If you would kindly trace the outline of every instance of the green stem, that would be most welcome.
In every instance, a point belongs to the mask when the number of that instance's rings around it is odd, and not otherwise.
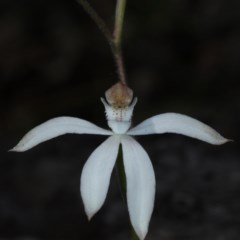
[[[113,36],[112,35],[107,26],[105,22],[88,2],[87,0],[76,0],[84,9],[89,15],[96,24],[107,40],[110,46],[116,64],[118,76],[120,81],[124,84],[127,85],[125,72],[121,48],[122,35],[123,21],[125,12],[126,0],[117,0],[116,10],[115,17],[115,22]]]
[[[117,159],[116,164],[116,169],[119,182],[121,194],[122,194],[123,201],[126,203],[126,177],[124,169],[123,158],[122,149],[120,146]]]
[[[119,181],[120,189],[124,203],[126,204],[127,200],[125,199],[127,199],[126,192],[127,194],[126,181],[126,177],[124,169],[123,159],[122,148],[120,147],[116,163],[116,168]],[[134,230],[130,222],[131,230],[131,240],[139,240],[139,239]]]
[[[124,84],[127,85],[126,76],[123,61],[121,46],[122,38],[123,21],[124,19],[126,4],[126,0],[117,0],[116,10],[115,15],[115,23],[113,37],[114,44],[115,60],[120,81]]]
[[[131,236],[131,240],[139,240],[139,238],[136,234],[133,228],[132,229]]]
[[[123,23],[125,11],[126,5],[126,0],[117,0],[116,10],[115,17],[115,23],[114,32],[113,36],[114,36],[115,47],[118,48],[120,47],[121,43],[122,35]]]

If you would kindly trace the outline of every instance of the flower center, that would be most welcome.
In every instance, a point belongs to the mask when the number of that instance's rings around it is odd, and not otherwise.
[[[133,113],[134,107],[135,106],[137,102],[137,98],[134,98],[134,99],[131,105],[123,107],[121,106],[112,106],[108,104],[105,100],[106,99],[101,98],[102,103],[103,102],[105,109],[106,117],[108,122],[108,126],[111,128],[114,133],[119,134],[123,134],[127,132],[131,125],[131,121]]]

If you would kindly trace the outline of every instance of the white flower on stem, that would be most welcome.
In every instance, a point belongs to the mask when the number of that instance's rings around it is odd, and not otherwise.
[[[165,113],[154,116],[144,121],[135,127],[130,129],[131,121],[133,112],[137,99],[132,100],[132,91],[124,85],[119,82],[106,92],[107,103],[104,99],[101,99],[105,108],[108,125],[112,130],[107,130],[97,126],[90,122],[78,118],[70,117],[58,117],[50,120],[34,128],[25,135],[17,145],[11,151],[23,152],[43,142],[61,135],[70,133],[75,134],[87,134],[110,135],[100,146],[95,149],[86,162],[82,170],[80,190],[86,213],[89,219],[101,208],[106,198],[113,168],[115,164],[119,149],[120,144],[122,145],[123,159],[127,184],[127,204],[131,222],[134,229],[141,240],[144,239],[148,231],[149,222],[152,214],[154,204],[155,192],[155,177],[153,167],[148,155],[142,147],[132,136],[141,135],[169,133],[174,133],[181,134],[207,142],[211,144],[219,145],[225,143],[230,140],[223,137],[212,128],[201,122],[188,116],[176,113]]]

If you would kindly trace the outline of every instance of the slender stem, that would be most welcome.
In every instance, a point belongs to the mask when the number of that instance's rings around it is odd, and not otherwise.
[[[132,226],[131,239],[132,240],[139,240],[139,238],[136,234]]]
[[[107,40],[112,50],[114,47],[112,35],[104,21],[98,14],[94,9],[88,2],[89,1],[83,0],[76,0],[83,8],[89,15],[96,24]]]
[[[121,46],[122,39],[122,35],[123,23],[126,5],[126,0],[117,0],[116,10],[115,15],[115,23],[113,35],[114,48],[116,65],[117,65],[117,69],[120,81],[124,84],[127,85],[125,71],[123,61]]]
[[[115,49],[114,56],[117,68],[117,71],[119,76],[119,80],[125,85],[127,85],[125,70],[123,61],[122,52],[120,48],[119,49]]]
[[[123,84],[127,85],[126,77],[125,72],[121,48],[122,34],[123,22],[125,11],[126,4],[126,0],[117,0],[116,10],[115,17],[115,23],[114,27],[113,36],[111,33],[105,22],[88,2],[87,0],[76,0],[84,9],[89,15],[96,24],[107,40],[109,44],[114,57],[117,68],[118,75],[119,79]]]
[[[126,177],[124,169],[123,159],[122,148],[120,147],[116,163],[116,169],[119,182],[121,194],[124,202],[126,205],[127,199],[127,194],[126,181]],[[134,230],[131,223],[130,222],[131,228],[131,240],[139,240],[139,239]]]
[[[122,33],[123,23],[125,11],[126,5],[126,0],[117,0],[116,10],[115,17],[115,25],[114,32],[113,37],[114,35],[114,40],[116,48],[120,47],[121,43]]]
[[[116,169],[119,183],[120,187],[121,194],[123,199],[124,203],[126,203],[126,178],[124,169],[123,160],[122,150],[121,146],[120,146],[117,159],[116,164]]]

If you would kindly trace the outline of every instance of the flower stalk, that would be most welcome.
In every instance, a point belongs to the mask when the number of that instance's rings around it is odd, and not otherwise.
[[[77,0],[77,4],[78,3],[82,6],[85,11],[92,19],[96,24],[99,29],[103,34],[108,42],[111,48],[113,48],[113,46],[112,35],[105,22],[99,15],[95,10],[88,2],[87,0]]]
[[[114,47],[115,59],[119,76],[120,80],[122,83],[127,85],[125,72],[123,60],[121,47],[122,37],[123,22],[125,13],[126,4],[126,0],[117,0],[116,10],[115,17],[115,24],[113,36],[114,43]]]
[[[122,197],[124,203],[127,203],[127,194],[126,196],[127,190],[127,185],[126,173],[125,175],[123,160],[122,147],[119,148],[118,156],[116,162],[116,170],[118,178],[120,189]],[[131,223],[130,222],[131,232],[131,240],[139,240],[139,239]]]
[[[115,20],[113,33],[112,34],[105,22],[99,15],[91,5],[85,0],[77,0],[77,1],[84,9],[96,24],[101,32],[102,32],[109,44],[116,64],[119,81],[123,84],[127,85],[126,77],[123,60],[121,47],[122,37],[123,22],[125,13],[126,1],[127,0],[117,0],[115,15]]]
[[[115,46],[119,48],[121,44],[122,35],[123,23],[125,11],[126,5],[126,0],[118,0],[117,2],[116,9],[115,18],[115,22],[114,35],[113,33],[114,38]]]
[[[136,233],[134,229],[133,228],[132,226],[131,239],[132,240],[139,240],[139,238]]]

